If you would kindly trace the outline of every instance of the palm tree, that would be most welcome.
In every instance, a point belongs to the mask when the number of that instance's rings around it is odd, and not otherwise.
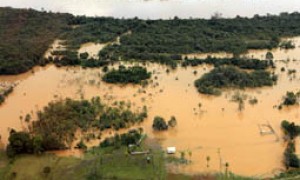
[[[210,156],[207,156],[206,158],[207,164],[207,168],[209,168],[209,166]]]
[[[228,175],[228,171],[229,163],[227,161],[225,164],[225,172],[226,178]]]
[[[193,151],[188,151],[189,157],[190,157],[190,161],[191,163],[192,152]]]

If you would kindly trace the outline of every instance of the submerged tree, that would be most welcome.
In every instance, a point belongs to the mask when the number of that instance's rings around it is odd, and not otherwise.
[[[238,103],[238,110],[241,111],[244,109],[245,105],[244,101],[247,99],[247,95],[244,94],[239,92],[238,90],[232,97],[232,101]]]
[[[159,116],[155,116],[153,121],[153,125],[152,126],[154,130],[162,131],[163,130],[167,130],[168,128],[168,126],[164,118],[163,118]]]

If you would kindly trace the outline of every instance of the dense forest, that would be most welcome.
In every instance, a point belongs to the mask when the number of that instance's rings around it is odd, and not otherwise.
[[[183,19],[175,18],[171,20],[140,20],[139,26],[131,30],[132,33],[121,37],[121,45],[116,45],[108,47],[107,56],[120,56],[126,59],[137,59],[137,57],[143,57],[143,59],[150,59],[158,54],[163,58],[167,58],[172,55],[189,53],[204,52],[216,52],[223,51],[238,54],[245,52],[248,49],[269,49],[280,46],[280,37],[299,35],[300,32],[299,13],[282,13],[278,16],[269,15],[263,16],[256,15],[252,18],[237,17],[233,19],[212,19],[208,20],[200,19]]]
[[[67,30],[67,19],[71,18],[73,15],[64,14],[40,12],[33,10],[4,8],[0,8],[0,74],[18,74],[27,71],[35,65],[43,63],[43,55],[55,39],[62,33]]]
[[[51,44],[57,38],[64,39],[68,48],[69,54],[60,65],[83,65],[87,67],[101,66],[104,62],[82,61],[78,60],[78,56],[71,55],[77,52],[80,44],[87,42],[96,42],[101,43],[114,41],[120,36],[120,43],[114,43],[108,46],[99,54],[101,60],[125,60],[129,59],[148,60],[152,60],[171,65],[176,66],[173,60],[180,60],[182,54],[191,53],[224,51],[239,54],[244,52],[248,49],[270,49],[275,47],[288,48],[293,48],[291,42],[280,43],[280,38],[290,36],[300,35],[300,13],[282,13],[278,16],[272,15],[262,16],[256,15],[252,18],[238,17],[232,19],[214,18],[209,20],[203,19],[180,19],[176,17],[169,20],[141,20],[137,18],[129,19],[117,19],[106,17],[96,17],[74,16],[68,14],[64,14],[45,12],[40,12],[30,9],[22,9],[0,8],[0,74],[17,74],[26,71],[35,65],[44,64],[48,61],[43,58],[44,53]]]

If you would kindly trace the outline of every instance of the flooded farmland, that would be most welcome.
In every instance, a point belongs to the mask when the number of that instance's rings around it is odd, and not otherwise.
[[[277,68],[273,71],[278,75],[278,82],[275,86],[262,88],[239,90],[247,96],[244,110],[239,111],[237,103],[231,101],[231,97],[237,90],[225,90],[222,95],[215,97],[199,94],[192,83],[205,73],[210,71],[213,67],[208,65],[203,65],[195,67],[180,67],[166,74],[167,66],[149,63],[144,65],[153,73],[150,84],[144,88],[139,85],[112,85],[101,81],[101,77],[104,73],[99,68],[91,69],[85,69],[78,67],[68,67],[58,68],[53,65],[48,65],[44,67],[36,67],[31,71],[24,74],[12,76],[0,76],[0,82],[18,83],[14,90],[0,107],[0,130],[2,143],[6,145],[10,128],[20,130],[28,126],[22,119],[27,113],[34,115],[36,111],[41,109],[51,101],[67,97],[78,99],[83,97],[88,99],[94,96],[100,96],[102,100],[108,103],[122,100],[132,102],[132,109],[140,109],[146,104],[149,116],[145,122],[140,125],[148,136],[158,141],[163,147],[176,146],[178,157],[180,152],[186,152],[186,158],[191,160],[191,164],[179,166],[169,166],[170,171],[194,174],[202,172],[213,172],[224,171],[226,161],[229,165],[229,170],[237,174],[260,177],[271,176],[284,168],[282,162],[285,148],[280,127],[281,121],[285,119],[296,122],[300,120],[300,112],[298,106],[278,110],[277,106],[281,103],[286,91],[300,91],[300,78],[298,73],[289,75],[287,69],[300,69],[300,55],[299,42],[296,49],[288,50],[272,50]],[[153,132],[152,127],[152,121],[155,115],[163,116],[166,120],[175,115],[178,126],[165,132]],[[262,124],[269,124],[274,128],[275,134],[261,135],[259,127]],[[249,56],[261,58],[268,51],[250,52]],[[258,100],[258,104],[252,105],[247,101],[254,97]],[[136,64],[121,62],[127,66]],[[283,66],[287,70],[284,72],[280,71]],[[205,159],[210,156],[209,162]],[[196,76],[193,71],[197,71]]]

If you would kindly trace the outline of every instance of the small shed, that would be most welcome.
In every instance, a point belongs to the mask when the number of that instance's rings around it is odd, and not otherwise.
[[[170,154],[175,154],[176,152],[176,147],[167,147],[167,153]]]

